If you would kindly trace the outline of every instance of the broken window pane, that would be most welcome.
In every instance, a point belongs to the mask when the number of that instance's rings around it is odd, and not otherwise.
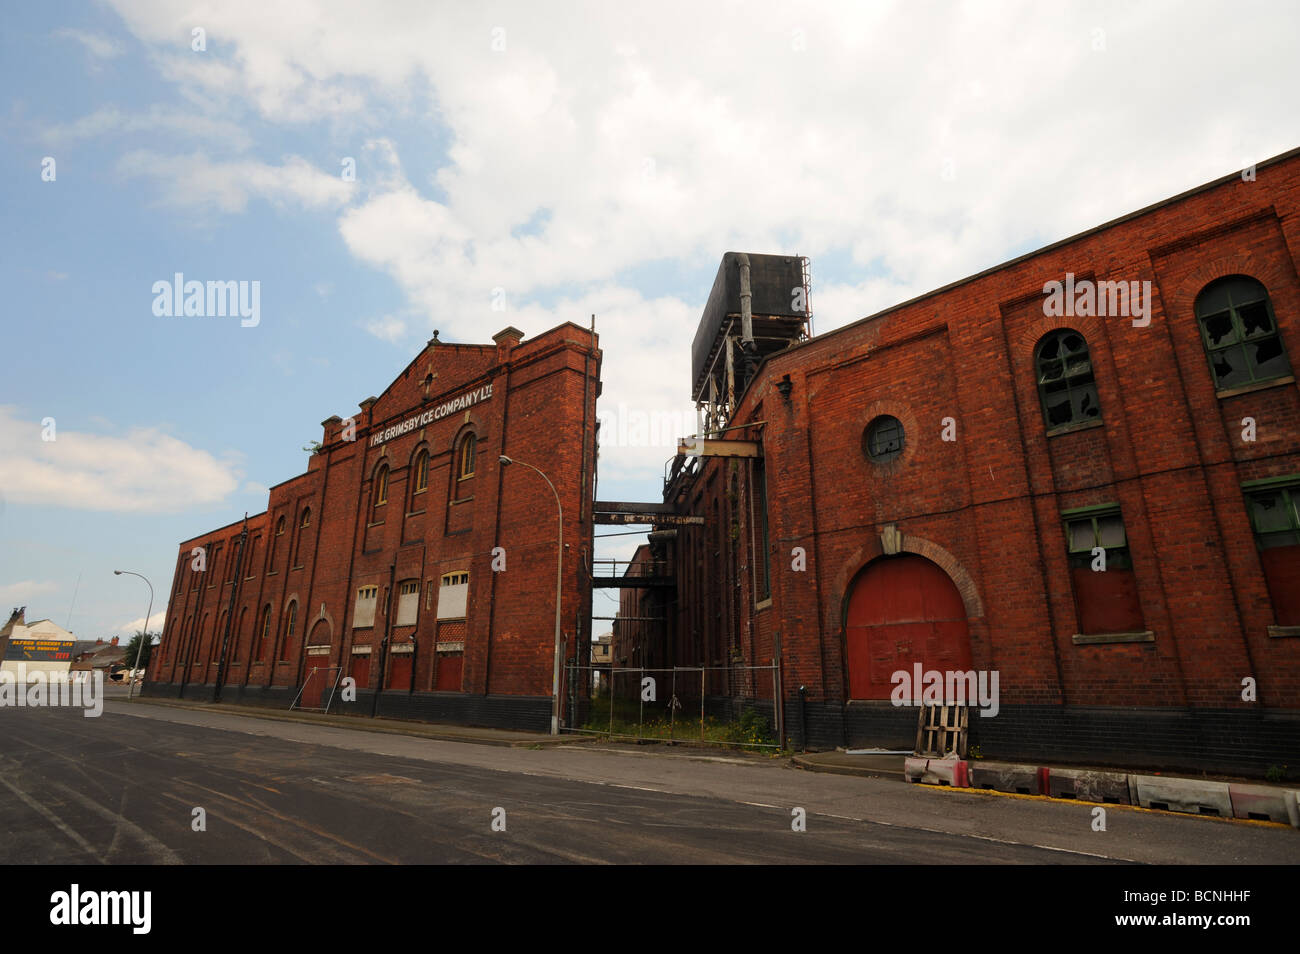
[[[1253,357],[1255,368],[1255,377],[1260,380],[1284,375],[1291,371],[1279,337],[1271,337],[1253,344]]]
[[[1040,383],[1059,380],[1063,377],[1063,362],[1060,360],[1043,360],[1040,365]]]
[[[1274,330],[1272,320],[1266,303],[1262,301],[1243,306],[1237,310],[1241,320],[1244,334],[1248,337],[1270,333]]]
[[[1229,311],[1206,317],[1204,321],[1207,339],[1212,346],[1218,346],[1236,341],[1236,336]]]
[[[1232,348],[1213,355],[1212,362],[1217,384],[1220,389],[1228,388],[1248,383],[1250,379],[1249,373],[1246,369],[1244,354],[1240,348]]]
[[[1072,416],[1072,407],[1068,393],[1064,393],[1045,399],[1046,415],[1050,426],[1059,426],[1070,423]]]
[[[1087,343],[1082,335],[1070,328],[1047,333],[1036,348],[1037,374],[1044,414],[1049,430],[1100,418],[1099,400]]]
[[[1091,420],[1099,418],[1100,410],[1095,385],[1089,384],[1072,392],[1074,398],[1075,416],[1076,420]]]
[[[866,444],[868,456],[879,463],[895,459],[900,455],[904,444],[904,434],[902,424],[898,419],[888,415],[883,415],[873,420],[868,428]]]

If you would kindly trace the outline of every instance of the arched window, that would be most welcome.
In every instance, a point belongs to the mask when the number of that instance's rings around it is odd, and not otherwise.
[[[259,661],[265,661],[267,646],[267,642],[269,637],[271,622],[271,608],[269,604],[263,609],[262,622],[258,636],[256,658]]]
[[[1281,339],[1267,290],[1254,278],[1238,275],[1220,279],[1206,286],[1197,297],[1195,311],[1203,342],[1211,367],[1216,387],[1220,391],[1286,376],[1291,370]]]
[[[284,535],[285,527],[285,519],[282,514],[277,520],[268,558],[268,566],[267,570],[268,574],[276,572],[275,567],[275,563],[279,550],[279,538]]]
[[[422,493],[427,489],[428,483],[428,472],[429,456],[427,450],[421,450],[415,459],[414,470],[414,493]]]
[[[291,601],[287,610],[284,636],[281,642],[278,656],[280,661],[287,661],[290,657],[290,647],[295,634],[297,606],[295,601]]]
[[[387,499],[388,475],[388,468],[386,464],[382,464],[375,472],[372,485],[372,513],[371,522],[377,523],[382,520]]]
[[[461,480],[473,477],[475,473],[476,437],[472,432],[462,438],[459,449],[458,458],[458,476]]]
[[[294,555],[293,566],[299,568],[303,566],[303,560],[304,554],[303,549],[306,530],[310,526],[311,516],[310,508],[305,508],[301,515]]]
[[[1074,425],[1102,419],[1093,368],[1087,343],[1081,334],[1071,329],[1060,329],[1043,336],[1035,349],[1035,366],[1039,393],[1046,425],[1049,432]]]

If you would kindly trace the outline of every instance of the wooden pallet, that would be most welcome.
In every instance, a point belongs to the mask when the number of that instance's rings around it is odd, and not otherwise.
[[[922,757],[942,758],[955,751],[959,758],[965,759],[967,754],[969,707],[962,705],[926,705],[919,708],[915,754]]]

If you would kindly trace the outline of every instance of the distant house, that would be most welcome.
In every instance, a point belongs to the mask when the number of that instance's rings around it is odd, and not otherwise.
[[[606,633],[597,637],[591,644],[591,665],[596,668],[610,665],[612,658],[612,633]],[[599,691],[603,685],[607,685],[608,673],[592,670],[593,683],[592,687],[594,691]]]
[[[0,671],[10,672],[16,679],[21,665],[27,674],[42,671],[48,674],[67,673],[71,666],[73,651],[77,641],[73,634],[47,619],[27,623],[25,619],[25,607],[16,607],[0,631]]]
[[[115,636],[109,642],[99,639],[92,642],[78,641],[71,667],[72,671],[103,671],[107,680],[112,680],[117,673],[120,679],[120,671],[127,669],[126,647],[119,645],[119,638]]]

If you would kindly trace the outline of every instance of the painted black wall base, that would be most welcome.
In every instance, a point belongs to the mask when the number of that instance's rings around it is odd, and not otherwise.
[[[1300,774],[1300,710],[1271,710],[1029,706],[1003,705],[996,716],[988,719],[971,710],[969,743],[985,758],[1038,760],[1048,764],[1083,764],[1158,771],[1187,771],[1263,777],[1271,766],[1289,766],[1293,775]],[[881,703],[807,703],[808,748],[860,748],[911,749],[915,745],[917,709]],[[796,696],[786,699],[787,740],[794,746],[801,744],[800,702]]]
[[[488,696],[451,692],[411,692],[390,690],[380,694],[376,715],[381,717],[536,732],[550,732],[551,697]],[[222,687],[221,703],[288,709],[298,694],[297,687],[227,686]],[[180,685],[150,682],[142,687],[140,695],[161,698],[181,698],[197,701],[212,701],[213,684],[186,684],[182,692]],[[370,717],[374,701],[374,691],[358,690],[356,701],[344,703],[336,693],[329,709],[331,714]]]

